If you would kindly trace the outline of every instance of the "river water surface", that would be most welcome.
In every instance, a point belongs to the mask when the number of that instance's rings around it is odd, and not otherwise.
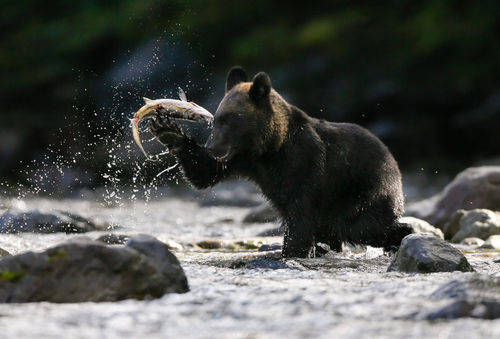
[[[111,232],[122,234],[148,233],[178,248],[174,252],[181,262],[189,281],[190,292],[183,294],[171,294],[155,300],[127,300],[119,302],[63,304],[46,303],[0,304],[0,337],[5,338],[169,338],[453,338],[500,338],[500,320],[467,319],[432,321],[424,320],[425,315],[449,304],[451,300],[435,299],[431,297],[434,291],[452,279],[461,278],[474,273],[406,274],[386,271],[390,259],[378,249],[348,250],[338,254],[328,253],[324,258],[280,260],[278,251],[258,252],[255,248],[262,244],[282,243],[280,237],[257,238],[256,234],[275,226],[272,224],[244,224],[240,221],[248,209],[235,207],[200,207],[198,203],[189,199],[166,199],[148,202],[134,201],[107,208],[101,203],[84,200],[2,199],[0,205],[4,208],[63,210],[78,213],[94,220],[120,226]],[[12,234],[0,236],[0,247],[14,254],[30,250],[39,251],[74,237],[88,236],[95,239],[105,232],[94,232],[83,235],[49,234]],[[500,271],[499,252],[468,252],[466,256],[478,272],[498,276]],[[212,239],[220,240],[223,245],[222,249],[206,250],[189,244]],[[228,246],[240,241],[250,246],[235,247]]]

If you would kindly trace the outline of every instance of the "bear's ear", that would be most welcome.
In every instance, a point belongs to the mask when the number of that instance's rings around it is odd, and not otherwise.
[[[246,71],[240,66],[233,66],[228,73],[226,81],[226,87],[225,89],[226,93],[231,90],[234,86],[242,82],[244,82],[248,81],[248,77]]]
[[[255,103],[259,104],[268,97],[271,89],[271,81],[268,75],[264,72],[258,72],[253,79],[253,83],[249,91],[249,96]]]

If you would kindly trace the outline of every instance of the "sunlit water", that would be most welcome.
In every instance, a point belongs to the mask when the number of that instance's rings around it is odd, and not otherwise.
[[[122,234],[149,233],[164,241],[174,241],[183,245],[185,249],[176,251],[189,280],[190,292],[185,294],[170,294],[156,300],[141,301],[129,300],[118,302],[66,304],[38,303],[0,305],[0,337],[7,338],[83,337],[102,338],[282,338],[383,338],[388,337],[409,338],[413,337],[438,338],[500,338],[500,320],[489,321],[466,318],[448,321],[433,321],[417,320],[447,304],[451,300],[436,300],[429,297],[441,285],[466,273],[410,274],[385,273],[390,260],[377,249],[370,248],[366,251],[347,251],[317,259],[280,261],[277,252],[260,253],[255,250],[232,252],[225,250],[208,251],[189,247],[190,243],[211,239],[219,239],[226,243],[249,239],[271,244],[282,241],[279,237],[255,238],[257,233],[275,226],[271,224],[242,224],[241,219],[248,209],[231,207],[200,207],[196,201],[175,199],[145,202],[137,201],[107,208],[99,203],[80,200],[2,200],[0,206],[24,208],[59,209],[75,212],[95,220],[121,226],[112,232]],[[50,234],[0,235],[0,247],[14,254],[29,250],[39,251],[78,235]],[[500,264],[495,262],[500,256],[492,251],[488,256],[472,253],[467,256],[477,271],[494,275],[500,271]],[[105,232],[92,232],[85,235],[95,239]],[[266,255],[269,260],[252,260]]]

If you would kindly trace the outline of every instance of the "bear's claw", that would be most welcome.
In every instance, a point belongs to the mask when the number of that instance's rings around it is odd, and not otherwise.
[[[168,116],[158,114],[151,118],[149,127],[152,134],[161,142],[169,147],[174,146],[186,137],[185,133],[179,125],[171,121]]]

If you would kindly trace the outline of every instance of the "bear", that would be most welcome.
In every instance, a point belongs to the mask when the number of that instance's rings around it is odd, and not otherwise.
[[[171,150],[181,167],[185,178],[197,189],[204,189],[228,178],[243,178],[254,182],[280,214],[284,230],[282,257],[314,257],[317,243],[326,244],[334,251],[342,251],[342,243],[383,247],[385,251],[393,251],[398,248],[403,237],[411,233],[411,228],[398,222],[404,207],[401,174],[397,163],[387,147],[374,135],[366,129],[355,124],[330,122],[312,117],[297,107],[290,104],[272,88],[270,77],[264,72],[258,72],[250,82],[244,68],[235,66],[228,72],[224,96],[216,111],[211,133],[205,145],[200,145],[184,133],[178,125],[158,114],[151,122],[150,129],[154,136]]]

